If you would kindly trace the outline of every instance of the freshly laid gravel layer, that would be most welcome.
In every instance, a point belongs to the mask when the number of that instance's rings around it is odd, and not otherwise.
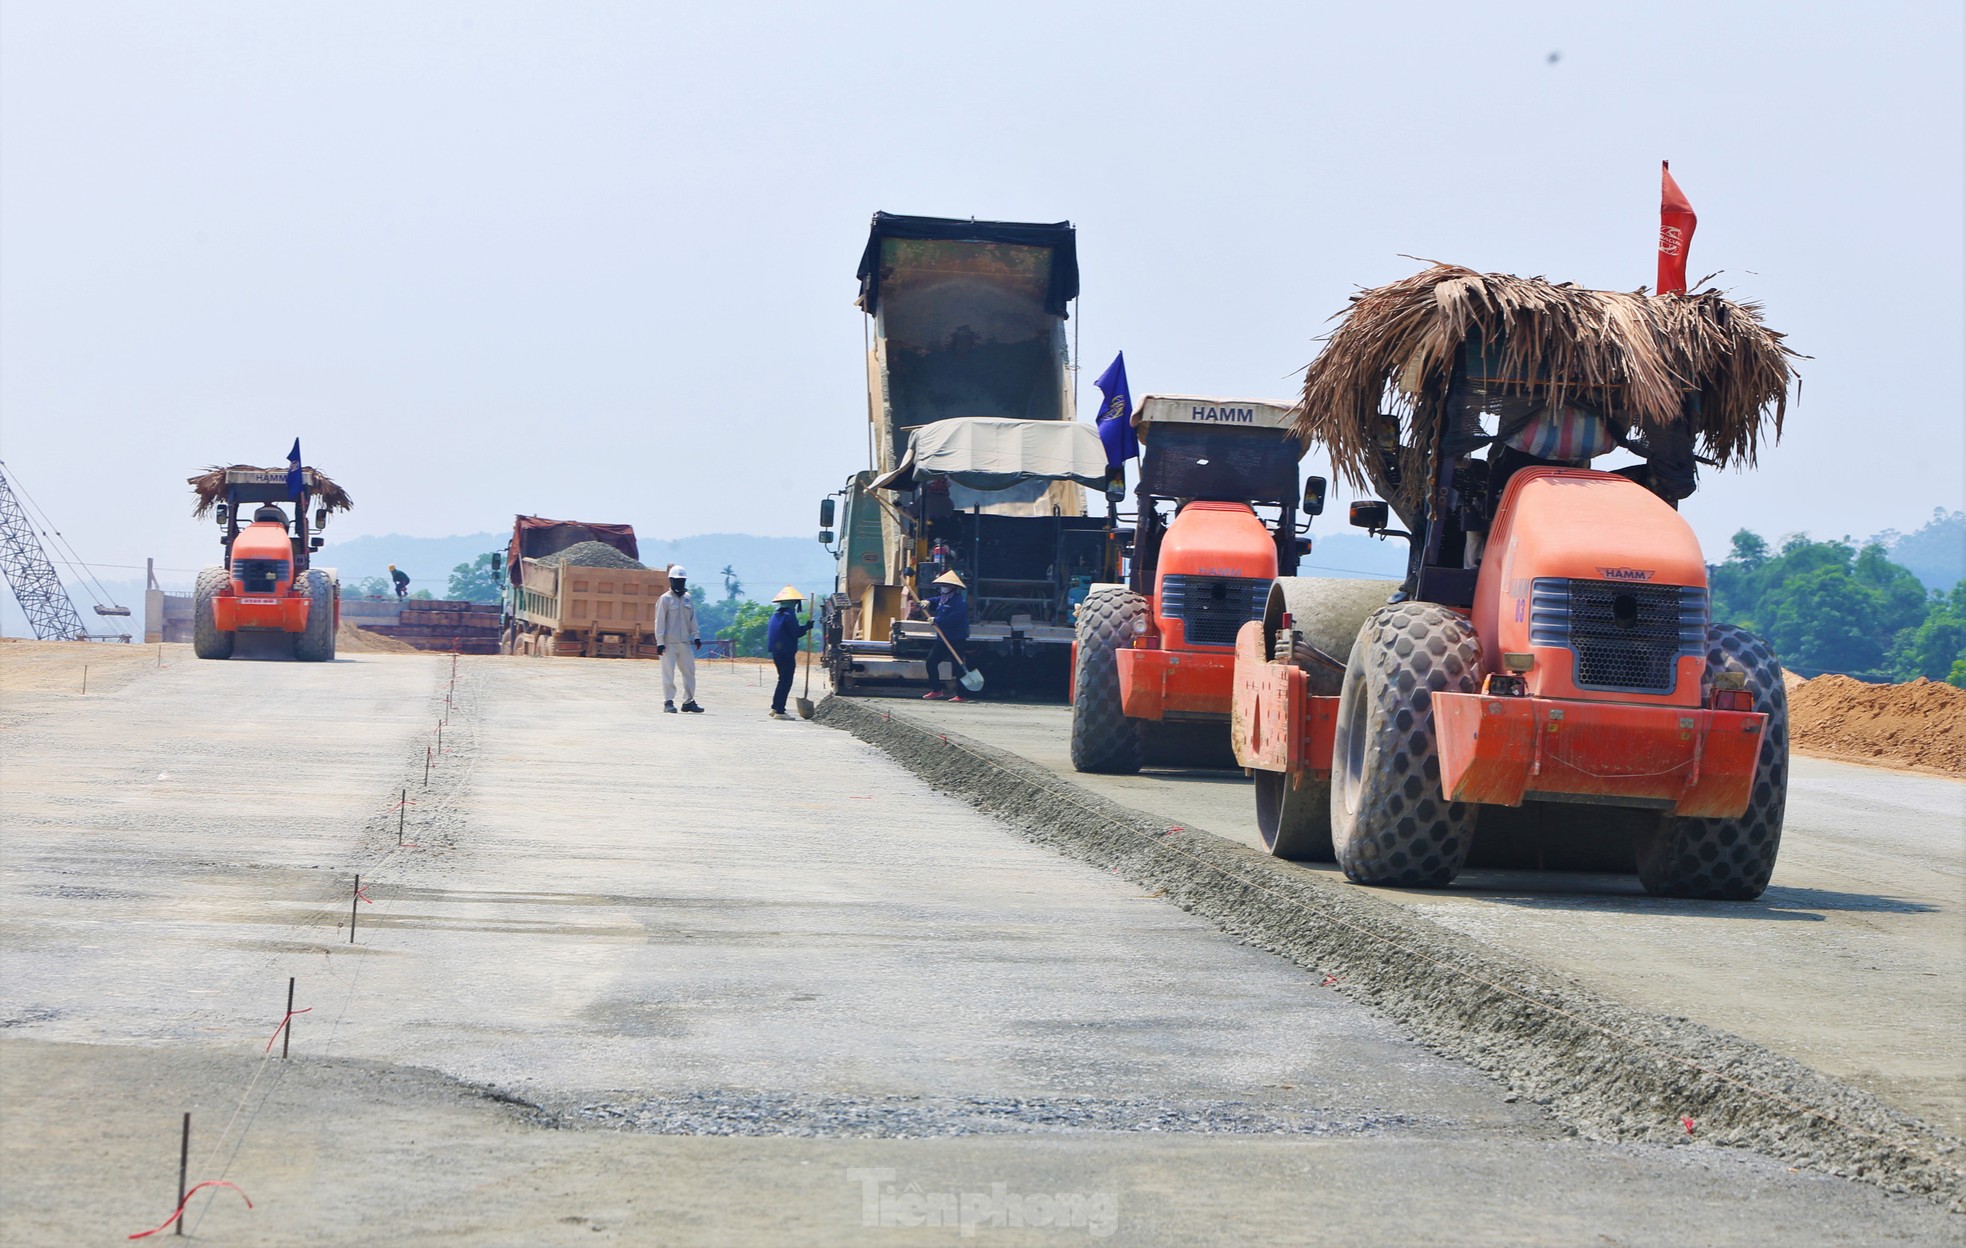
[[[1956,1213],[1966,1213],[1966,1152],[1958,1141],[1864,1093],[1729,1033],[1619,1004],[1537,965],[1380,901],[1368,892],[1205,833],[1193,833],[1103,799],[1011,754],[923,726],[879,704],[829,697],[819,707],[816,720],[873,744],[934,786],[995,816],[1029,839],[1119,874],[1250,943],[1290,959],[1403,1024],[1435,1051],[1470,1063],[1593,1138],[1705,1143],[1754,1149],[1781,1160],[1932,1198]]]
[[[612,546],[598,541],[586,541],[573,544],[558,552],[539,558],[538,562],[550,565],[643,570],[646,566]]]
[[[942,1138],[1039,1130],[1219,1134],[1285,1134],[1324,1137],[1376,1134],[1423,1125],[1422,1120],[1407,1114],[1319,1116],[1314,1112],[1285,1113],[1237,1102],[1176,1103],[1164,1101],[1075,1098],[936,1098],[901,1096],[866,1098],[728,1091],[588,1104],[564,1111],[546,1110],[548,1122],[563,1127],[597,1126],[659,1134],[689,1135],[887,1138]]]

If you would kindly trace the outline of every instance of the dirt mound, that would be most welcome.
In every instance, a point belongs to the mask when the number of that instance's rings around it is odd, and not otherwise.
[[[1789,687],[1791,743],[1799,751],[1872,763],[1966,776],[1966,690],[1923,678],[1906,684],[1870,684],[1842,675],[1824,675]]]
[[[642,570],[647,566],[605,543],[596,541],[586,541],[573,544],[556,553],[540,558],[539,562],[556,566],[569,566]]]
[[[402,641],[365,630],[345,619],[339,623],[336,636],[337,651],[356,653],[420,653],[416,648]]]

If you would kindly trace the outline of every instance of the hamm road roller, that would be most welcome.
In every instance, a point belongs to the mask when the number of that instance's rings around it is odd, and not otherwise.
[[[1329,449],[1336,471],[1383,498],[1351,504],[1352,524],[1411,544],[1406,581],[1362,622],[1345,653],[1319,626],[1318,587],[1278,580],[1264,614],[1239,633],[1233,741],[1239,760],[1258,775],[1263,839],[1278,856],[1337,862],[1354,882],[1407,887],[1442,887],[1468,863],[1635,871],[1649,893],[1679,897],[1752,900],[1764,891],[1777,858],[1787,789],[1787,710],[1780,664],[1762,639],[1710,616],[1705,558],[1676,504],[1694,491],[1699,465],[1751,464],[1762,436],[1778,436],[1796,357],[1751,307],[1710,292],[1647,297],[1440,266],[1359,296],[1307,375],[1294,429]]]
[[[241,632],[277,634],[291,639],[293,657],[303,661],[329,661],[335,656],[340,590],[334,570],[310,567],[312,555],[324,542],[316,533],[325,526],[329,512],[347,509],[353,503],[345,490],[312,468],[300,467],[296,459],[292,468],[216,467],[188,480],[198,499],[193,516],[214,515],[221,530],[223,564],[202,570],[195,583],[193,652],[201,659],[229,659]],[[291,520],[282,505],[293,509]]]
[[[1290,433],[1288,405],[1251,400],[1152,395],[1130,416],[1143,448],[1128,582],[1093,586],[1076,616],[1071,757],[1077,771],[1130,774],[1149,761],[1187,766],[1227,764],[1221,731],[1230,721],[1237,629],[1263,614],[1277,576],[1292,576],[1309,545],[1307,520],[1322,511],[1326,481],[1313,476],[1300,487],[1297,472],[1304,445]],[[1380,582],[1306,581],[1348,635],[1370,609],[1384,602],[1391,587]]]

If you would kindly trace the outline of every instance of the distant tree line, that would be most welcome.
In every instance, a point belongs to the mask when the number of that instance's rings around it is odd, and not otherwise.
[[[1709,569],[1714,620],[1738,623],[1767,639],[1786,668],[1806,677],[1836,672],[1872,682],[1903,681],[1924,677],[1966,687],[1966,581],[1956,582],[1948,592],[1929,591],[1910,570],[1891,561],[1881,543],[1858,546],[1849,540],[1813,541],[1801,534],[1785,537],[1776,551],[1759,535],[1744,528],[1733,536],[1728,560]]]

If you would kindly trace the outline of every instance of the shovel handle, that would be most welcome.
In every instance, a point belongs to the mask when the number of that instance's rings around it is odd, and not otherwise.
[[[939,637],[955,659],[961,665],[965,672],[971,670],[970,666],[943,632],[938,624],[932,622],[932,626]]]
[[[812,626],[816,625],[816,594],[812,600],[812,604],[809,610],[809,624],[806,636],[806,658],[804,678],[804,698],[809,701],[810,689],[812,642]]]

